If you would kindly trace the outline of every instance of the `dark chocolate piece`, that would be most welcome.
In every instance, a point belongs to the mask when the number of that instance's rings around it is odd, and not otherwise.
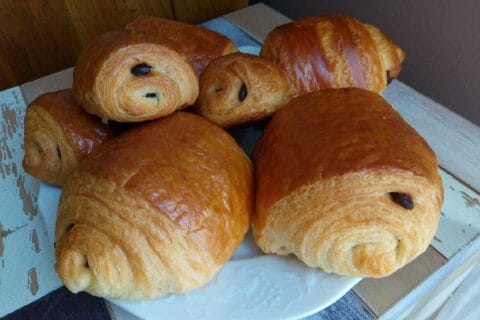
[[[239,99],[240,101],[244,101],[245,97],[246,99],[247,93],[248,95],[247,89],[245,84],[242,84],[242,85],[239,92]]]
[[[131,70],[131,73],[135,75],[135,76],[148,75],[150,72],[152,67],[144,63],[134,66]]]
[[[412,199],[409,195],[405,193],[395,192],[390,192],[390,195],[393,201],[400,205],[404,208],[408,210],[412,210],[414,208],[414,204]]]
[[[387,85],[391,83],[391,82],[395,79],[390,76],[390,71],[388,71],[386,72],[387,78]]]

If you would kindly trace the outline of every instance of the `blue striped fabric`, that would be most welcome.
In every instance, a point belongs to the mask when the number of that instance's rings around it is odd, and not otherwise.
[[[354,292],[351,290],[344,296],[334,304],[323,310],[315,314],[305,318],[305,320],[368,320],[376,318],[364,305]]]
[[[104,299],[98,298],[85,293],[74,294],[64,287],[61,287],[42,298],[2,318],[4,320],[28,320],[32,319],[41,320],[91,320],[99,320],[110,319],[110,315]]]

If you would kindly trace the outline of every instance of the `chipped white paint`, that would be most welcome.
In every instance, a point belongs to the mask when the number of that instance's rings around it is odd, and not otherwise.
[[[445,191],[445,197],[440,224],[432,244],[433,247],[449,260],[452,257],[460,250],[480,235],[480,195],[460,182],[451,175],[442,170],[440,170],[441,175]]]
[[[39,182],[24,173],[21,164],[23,156],[23,121],[25,110],[25,105],[19,87],[0,92],[0,155],[1,159],[0,168],[0,317],[13,311],[39,298],[60,286],[58,278],[55,273],[53,265],[54,258],[53,245],[48,241],[43,223],[37,213],[36,202]]]
[[[394,106],[404,119],[422,135],[436,153],[441,167],[451,173],[457,178],[466,183],[476,191],[480,193],[480,128],[429,98],[423,95],[407,85],[399,81],[393,81],[389,87],[382,93],[385,99]]]

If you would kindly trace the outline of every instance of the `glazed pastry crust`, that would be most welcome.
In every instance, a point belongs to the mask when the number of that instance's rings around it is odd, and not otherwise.
[[[105,144],[102,149],[89,157],[69,178],[62,191],[56,227],[56,246],[57,272],[64,283],[72,292],[85,291],[98,296],[122,299],[141,299],[152,298],[168,293],[182,293],[205,285],[231,256],[242,241],[249,226],[250,215],[253,209],[253,173],[250,161],[233,139],[219,127],[200,117],[189,113],[177,112],[165,118],[134,128]]]
[[[137,122],[154,119],[165,116],[194,103],[198,95],[198,80],[190,64],[183,55],[163,45],[157,43],[150,37],[144,37],[140,35],[134,35],[124,29],[109,32],[97,37],[82,50],[76,64],[74,71],[73,89],[77,100],[88,112],[97,115],[105,120],[112,120],[120,122]],[[152,68],[148,74],[136,75],[131,71],[140,64],[145,64]]]
[[[33,176],[51,184],[61,185],[71,170],[77,166],[79,161],[96,149],[111,137],[110,129],[98,118],[85,112],[75,101],[71,89],[59,91],[44,94],[36,98],[27,108],[24,126],[24,145],[25,155],[23,161],[23,169]]]
[[[272,118],[255,151],[256,185],[256,213],[252,224],[255,241],[265,253],[294,254],[309,266],[344,275],[367,277],[382,277],[390,274],[412,260],[426,249],[431,241],[438,225],[443,195],[443,191],[436,158],[429,146],[400,116],[382,97],[363,89],[350,88],[346,89],[330,89],[297,97],[292,100]],[[392,200],[391,192],[407,193],[415,205],[410,211]]]
[[[386,36],[374,26],[363,23],[351,17],[336,15],[316,17],[306,18],[279,26],[270,32],[264,41],[260,55],[281,65],[286,71],[299,94],[317,91],[328,88],[359,87],[379,93],[387,86],[389,80],[397,77],[401,69],[401,65],[405,57],[405,53]]]
[[[257,56],[240,53],[235,53],[218,58],[210,64],[200,78],[200,92],[197,104],[199,113],[211,121],[225,127],[238,125],[265,118],[270,116],[288,102],[293,95],[293,91],[285,72],[277,65],[267,60]]]
[[[145,37],[151,37],[154,41],[180,53],[185,56],[194,68],[197,75],[200,75],[210,62],[223,55],[237,52],[236,46],[229,38],[214,31],[197,26],[184,23],[172,20],[149,16],[141,16],[126,26],[126,29],[135,34]]]

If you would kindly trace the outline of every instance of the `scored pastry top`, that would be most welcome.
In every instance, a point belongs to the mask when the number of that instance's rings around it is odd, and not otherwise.
[[[104,145],[101,151],[92,155],[79,168],[82,172],[117,185],[149,202],[158,210],[186,229],[193,230],[201,228],[206,215],[204,208],[217,208],[216,211],[225,213],[233,210],[231,206],[237,203],[225,190],[232,188],[242,190],[245,174],[251,170],[249,160],[231,136],[220,128],[200,117],[189,113],[177,112],[159,123],[146,124],[131,131]],[[202,194],[195,186],[200,187],[210,190]],[[157,127],[157,135],[152,127]],[[180,172],[176,168],[183,168]]]
[[[144,37],[150,38],[157,43],[164,45],[184,55],[191,63],[195,70],[197,75],[200,75],[208,64],[217,57],[238,51],[235,44],[227,37],[217,32],[200,27],[172,20],[149,16],[141,16],[127,25],[125,29],[136,35],[141,35]]]
[[[364,88],[379,93],[385,88],[390,81],[398,76],[405,56],[404,52],[376,27],[361,22],[355,18],[339,15],[315,17],[306,18],[279,26],[271,31],[265,39],[260,55],[280,64],[286,71],[299,94],[316,91],[327,88],[356,87]]]
[[[89,154],[97,144],[105,142],[111,135],[106,125],[102,124],[101,119],[85,112],[74,99],[71,88],[44,94],[36,98],[30,105],[30,107],[37,106],[48,112],[50,116],[54,119],[61,125],[67,141],[79,152],[85,154]]]
[[[434,153],[422,137],[402,119],[400,115],[380,96],[372,92],[356,88],[347,88],[343,89],[330,89],[297,97],[292,100],[274,116],[257,146],[254,160],[261,158],[261,162],[257,164],[257,171],[262,172],[264,181],[268,181],[269,188],[262,200],[262,207],[268,207],[276,201],[301,186],[319,180],[354,172],[378,170],[405,170],[433,181],[438,179],[438,164]],[[304,141],[310,141],[311,148],[300,148]],[[264,146],[277,146],[277,148],[269,147],[267,153],[261,154]],[[287,183],[279,183],[285,176],[290,177]],[[288,162],[276,160],[285,158],[293,160]],[[262,193],[263,184],[256,186]],[[275,168],[280,162],[282,167]]]

